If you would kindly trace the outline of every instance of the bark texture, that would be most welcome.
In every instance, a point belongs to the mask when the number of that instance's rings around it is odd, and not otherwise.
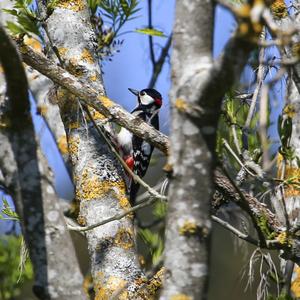
[[[46,162],[39,151],[30,114],[30,108],[26,76],[19,57],[13,45],[9,40],[1,26],[0,28],[0,39],[2,43],[0,51],[0,58],[7,83],[6,87],[7,100],[4,93],[0,93],[1,117],[2,129],[0,135],[1,144],[0,151],[0,166],[5,179],[5,183],[14,200],[21,219],[23,231],[33,265],[35,276],[34,292],[39,299],[86,299],[81,286],[83,279],[80,271],[71,239],[64,222],[64,218],[59,209],[58,199],[54,190],[50,172]],[[5,86],[2,76],[0,77],[1,87]]]
[[[213,8],[212,2],[182,0],[176,2],[176,19],[173,36],[174,44],[172,63],[172,79],[173,83],[171,95],[172,103],[171,112],[172,116],[171,131],[171,150],[169,162],[173,167],[173,176],[170,187],[166,238],[165,258],[166,276],[163,293],[160,299],[172,299],[180,296],[184,299],[206,299],[208,280],[209,250],[211,225],[210,214],[210,198],[212,190],[212,155],[201,132],[199,120],[184,112],[185,108],[193,107],[200,109],[198,105],[199,89],[199,83],[203,82],[208,75],[212,66],[212,56]],[[207,128],[206,130],[213,132],[214,128]]]
[[[176,18],[174,30],[174,45],[172,61],[172,76],[173,84],[171,96],[172,103],[171,152],[169,162],[173,167],[173,175],[170,186],[166,236],[165,260],[166,274],[165,286],[161,299],[170,299],[179,296],[189,299],[206,299],[209,268],[209,254],[211,225],[210,212],[210,204],[213,188],[212,174],[215,163],[215,143],[218,120],[223,96],[239,77],[247,61],[248,56],[255,47],[246,36],[241,36],[237,31],[226,46],[219,60],[213,61],[212,56],[213,14],[213,3],[201,0],[189,1],[176,1]]]
[[[105,219],[125,211],[130,208],[127,196],[124,175],[119,163],[112,154],[102,138],[96,131],[84,113],[85,107],[80,103],[81,98],[76,97],[64,89],[59,87],[55,95],[66,132],[69,152],[71,160],[76,197],[80,207],[78,222],[82,225],[91,225],[103,218]],[[124,288],[120,296],[127,298],[143,281],[143,274],[140,268],[135,248],[135,240],[132,215],[128,215],[122,219],[91,230],[86,233],[92,275],[96,294],[95,299],[108,299],[115,291]],[[105,94],[101,73],[95,54],[95,36],[91,24],[87,5],[84,0],[74,1],[58,1],[53,11],[46,20],[45,25],[48,34],[48,38],[58,51],[60,58],[60,63],[78,82],[82,81],[89,85],[90,89],[104,96]],[[95,111],[89,106],[95,120],[100,122],[105,118],[102,114]],[[39,8],[42,13],[46,10],[43,1],[39,1]],[[54,59],[56,58],[54,52],[50,51],[48,55]],[[83,87],[75,86],[78,91]]]

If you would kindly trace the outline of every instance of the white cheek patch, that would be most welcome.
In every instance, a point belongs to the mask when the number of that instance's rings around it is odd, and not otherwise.
[[[154,102],[154,99],[150,96],[146,94],[147,95],[140,96],[141,103],[144,105],[148,105]]]

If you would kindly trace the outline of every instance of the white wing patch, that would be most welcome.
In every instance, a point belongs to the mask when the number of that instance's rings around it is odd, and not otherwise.
[[[126,129],[124,128],[122,128],[118,134],[117,138],[118,140],[119,145],[123,146],[129,144],[133,143],[132,142],[132,133]]]

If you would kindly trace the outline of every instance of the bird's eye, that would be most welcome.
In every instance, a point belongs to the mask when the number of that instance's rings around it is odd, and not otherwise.
[[[142,96],[144,96],[146,94],[143,90],[140,94]]]

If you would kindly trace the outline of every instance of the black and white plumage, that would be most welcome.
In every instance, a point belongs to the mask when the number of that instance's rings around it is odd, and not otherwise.
[[[117,140],[119,148],[124,160],[134,173],[141,177],[142,177],[146,174],[154,147],[141,138],[134,135],[126,129],[122,128],[117,136]],[[129,89],[133,94],[137,96],[138,104],[136,108],[131,112],[134,116],[138,116],[150,125],[152,125],[155,129],[159,130],[159,110],[162,105],[162,97],[160,93],[154,89],[144,89],[140,91]],[[130,200],[133,205],[139,188],[139,184],[131,180],[130,187]]]

